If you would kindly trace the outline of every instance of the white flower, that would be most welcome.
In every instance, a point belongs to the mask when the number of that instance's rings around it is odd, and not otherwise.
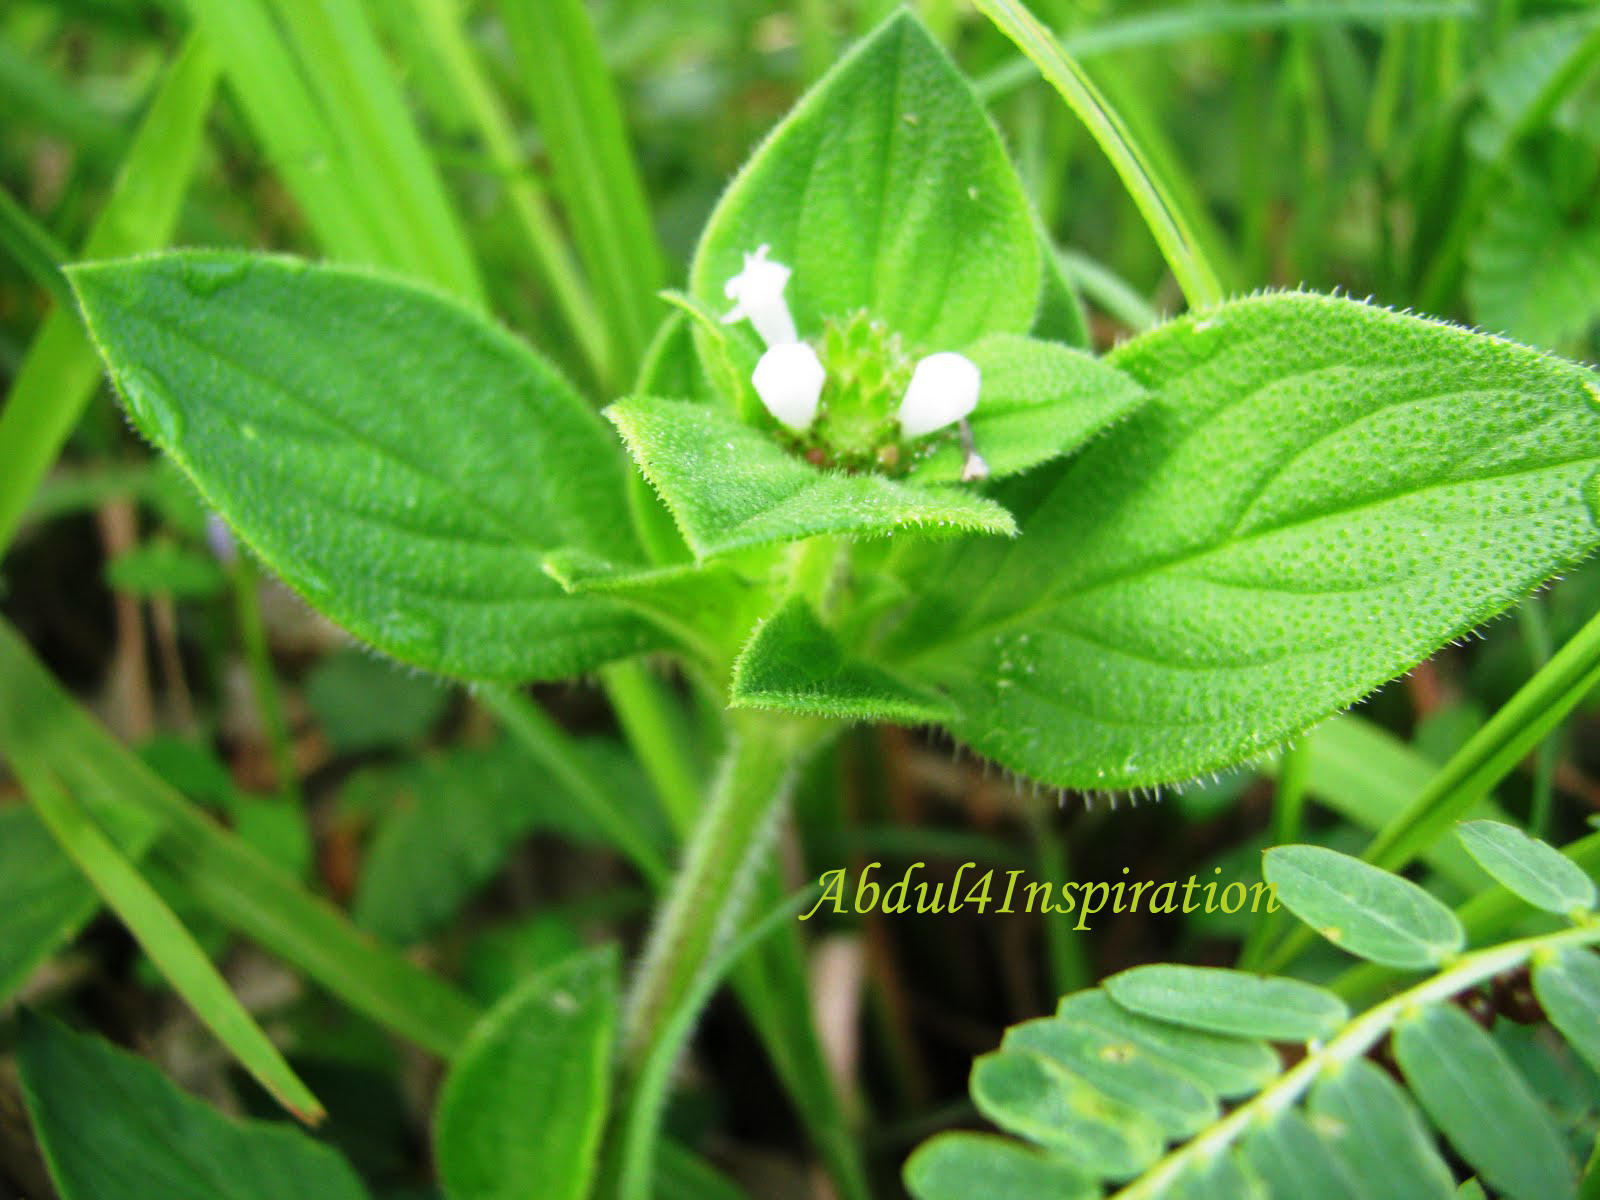
[[[898,417],[902,432],[907,438],[919,438],[964,418],[977,407],[981,380],[980,369],[970,359],[956,352],[940,352],[925,357],[917,363],[898,412]]]
[[[769,411],[780,423],[796,431],[803,431],[810,426],[816,415],[825,379],[825,370],[814,349],[808,344],[796,341],[772,346],[763,355],[754,369],[752,381],[758,396]]]
[[[782,294],[792,273],[790,268],[767,257],[770,247],[763,243],[754,254],[745,254],[743,270],[725,283],[725,295],[736,304],[722,319],[726,325],[748,318],[768,347],[792,344],[799,341],[795,324]]]

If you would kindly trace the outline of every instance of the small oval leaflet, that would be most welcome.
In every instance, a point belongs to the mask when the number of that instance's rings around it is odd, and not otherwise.
[[[1512,826],[1491,820],[1476,820],[1459,825],[1458,835],[1469,854],[1498,882],[1534,907],[1565,916],[1595,908],[1596,886],[1582,869],[1545,842],[1531,837]]]
[[[1420,887],[1401,877],[1335,851],[1307,844],[1271,848],[1264,856],[1263,876],[1276,887],[1277,899],[1334,944],[1355,955],[1388,966],[1411,969],[1435,966],[1462,950],[1466,935],[1452,912]]]

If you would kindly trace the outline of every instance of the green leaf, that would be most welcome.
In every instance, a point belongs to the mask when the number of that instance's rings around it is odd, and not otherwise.
[[[617,951],[609,945],[578,955],[530,979],[499,1003],[477,1026],[455,1060],[440,1097],[434,1136],[440,1175],[452,1200],[496,1200],[537,1195],[543,1200],[582,1200],[588,1193],[608,1106],[610,1061],[617,1017]]]
[[[921,724],[950,719],[953,711],[947,700],[907,685],[879,667],[850,657],[802,597],[794,597],[758,627],[735,663],[730,698],[733,707],[760,708],[839,719],[889,721],[904,724]]]
[[[990,335],[963,351],[979,367],[982,379],[979,405],[970,420],[975,445],[986,461],[992,478],[1014,474],[1074,451],[1143,403],[1144,388],[1116,369],[1082,351],[1014,335]],[[960,480],[964,456],[957,442],[947,440],[930,456],[914,466],[909,476],[920,482],[952,482]]]
[[[1462,949],[1466,935],[1452,911],[1411,881],[1330,849],[1309,845],[1271,847],[1263,857],[1263,877],[1274,886],[1277,900],[1330,941],[1354,955],[1389,966],[1412,969],[1436,966]]]
[[[13,757],[13,764],[41,821],[177,993],[242,1066],[283,1106],[307,1123],[319,1122],[326,1112],[236,996],[190,932],[145,879],[67,791],[32,757]]]
[[[970,1200],[974,1197],[993,1197],[997,1200],[1025,1200],[1035,1197],[1049,1197],[1053,1200],[1096,1200],[1102,1194],[1095,1183],[1061,1161],[1026,1146],[994,1135],[953,1131],[939,1135],[920,1145],[902,1169],[906,1187],[917,1200]]]
[[[98,1038],[71,1032],[54,1022],[24,1011],[18,1051],[24,1098],[61,1200],[362,1200],[367,1193],[341,1156],[285,1123],[230,1120],[179,1089],[152,1064],[113,1047]]]
[[[1349,1017],[1348,1009],[1338,997],[1319,987],[1295,979],[1266,977],[1227,969],[1169,964],[1156,964],[1128,969],[1103,981],[1103,988],[1118,1005],[1138,1015],[1215,1033],[1296,1042],[1331,1036]]]
[[[1266,1187],[1249,1164],[1234,1150],[1197,1161],[1162,1190],[1163,1200],[1270,1200]]]
[[[1040,289],[1039,251],[1028,204],[998,136],[964,78],[917,19],[905,11],[889,18],[807,94],[750,160],[722,198],[705,229],[690,271],[690,292],[713,311],[728,308],[723,284],[741,270],[743,255],[770,244],[772,257],[794,269],[786,294],[802,337],[820,334],[823,317],[842,316],[863,308],[924,351],[958,350],[988,332],[1024,333],[1033,317]],[[746,324],[732,332],[752,366],[759,344]]]
[[[1546,1111],[1496,1043],[1481,1027],[1454,1005],[1442,1004],[1423,1009],[1398,1021],[1393,1038],[1394,1053],[1402,1072],[1428,1115],[1483,1180],[1509,1200],[1560,1200],[1573,1195],[1576,1171]]]
[[[1532,161],[1517,161],[1504,185],[1497,188],[1468,254],[1467,290],[1475,320],[1486,328],[1541,345],[1560,347],[1585,334],[1600,317],[1600,224],[1589,201],[1600,179],[1592,145],[1587,139],[1550,134],[1549,154]]]
[[[1086,1024],[1132,1042],[1158,1060],[1204,1084],[1221,1097],[1231,1099],[1255,1093],[1273,1079],[1280,1069],[1279,1059],[1268,1044],[1256,1037],[1226,1036],[1145,1018],[1119,1007],[1101,988],[1065,995],[1058,1005],[1057,1016],[1075,1024]]]
[[[112,588],[139,596],[168,595],[179,598],[205,597],[219,594],[225,588],[226,578],[215,560],[200,553],[163,541],[138,546],[120,555],[106,565],[106,581]]]
[[[545,559],[545,570],[569,592],[609,597],[637,612],[678,642],[699,652],[708,662],[731,661],[771,602],[770,591],[726,559],[704,564],[682,563],[646,568],[610,562],[580,551],[558,550]],[[755,553],[766,555],[772,552],[764,548]]]
[[[1266,1182],[1273,1196],[1292,1197],[1296,1200],[1364,1200],[1364,1194],[1321,1134],[1298,1112],[1291,1109],[1281,1113],[1249,1135],[1243,1145],[1244,1153],[1254,1169]]]
[[[469,896],[497,872],[517,842],[538,828],[552,830],[578,841],[596,841],[598,832],[555,780],[516,745],[508,743],[486,748],[464,748],[352,779],[364,797],[380,798],[388,808],[367,851],[352,912],[358,924],[385,939],[403,944],[419,940],[450,920]]]
[[[1005,1129],[1043,1145],[1064,1163],[1097,1177],[1124,1178],[1135,1174],[1157,1158],[1163,1145],[1159,1127],[1138,1110],[1112,1100],[1041,1055],[1026,1051],[1002,1050],[976,1059],[969,1086],[978,1110]]]
[[[299,592],[357,634],[402,661],[454,676],[512,681],[565,676],[650,647],[658,635],[609,601],[567,596],[541,569],[545,553],[566,543],[627,559],[633,550],[625,496],[625,467],[596,418],[556,373],[523,344],[458,304],[423,289],[359,270],[227,252],[185,252],[72,268],[70,274],[97,342],[139,429],[178,463],[249,544]]]
[[[1455,1190],[1452,1175],[1434,1148],[1433,1140],[1404,1091],[1382,1070],[1363,1058],[1324,1071],[1309,1096],[1308,1111],[1312,1127],[1326,1140],[1360,1186],[1363,1200],[1449,1200]]]
[[[824,472],[787,453],[773,436],[706,405],[636,396],[611,405],[604,414],[617,426],[642,472],[660,494],[697,557],[706,558],[746,547],[828,533],[873,537],[896,533],[948,538],[966,533],[1011,534],[1016,527],[1009,513],[993,501],[966,489],[914,485],[871,474]]]
[[[436,722],[451,700],[451,692],[434,680],[399,670],[391,663],[354,649],[331,654],[317,663],[304,681],[304,696],[334,751],[346,752],[406,746],[420,739]]]
[[[139,252],[165,244],[170,239],[201,148],[218,76],[217,57],[202,38],[192,33],[164,76],[123,161],[115,187],[96,218],[82,249],[84,258],[102,258]],[[47,318],[12,377],[13,382],[0,413],[0,551],[9,545],[32,494],[45,476],[95,391],[99,374],[91,345],[70,310],[57,309]],[[6,91],[12,95],[13,81],[6,80]]]
[[[0,911],[6,914],[5,936],[0,939],[0,999],[8,997],[24,984],[31,973],[70,940],[100,907],[98,897],[30,809],[17,806],[0,809]],[[148,834],[139,841],[149,842]]]
[[[147,860],[205,912],[277,955],[355,1009],[438,1054],[452,1053],[476,1018],[475,1006],[449,984],[358,930],[327,901],[310,893],[237,837],[225,831],[165,783],[73,702],[8,624],[0,620],[0,755],[35,755],[89,802],[91,814],[112,836],[125,855],[134,856],[158,828],[161,835],[150,847]]]
[[[1155,1057],[1130,1039],[1058,1018],[1039,1018],[1009,1028],[1002,1044],[1005,1049],[1028,1050],[1050,1059],[1109,1097],[1141,1110],[1159,1126],[1167,1138],[1176,1140],[1192,1136],[1221,1116],[1215,1097],[1203,1084]]]
[[[914,559],[928,582],[880,657],[931,684],[947,684],[964,716],[951,729],[975,750],[1042,782],[1071,787],[1131,787],[1181,779],[1257,755],[1363,695],[1508,606],[1597,545],[1594,474],[1600,462],[1600,388],[1591,372],[1521,347],[1338,298],[1276,294],[1233,302],[1126,342],[1109,360],[1151,391],[1151,401],[1064,466],[1035,473],[996,493],[1018,514],[1023,535],[1013,543],[971,543]]]
[[[1529,836],[1511,825],[1489,820],[1476,820],[1458,826],[1458,835],[1469,853],[1495,880],[1534,907],[1565,916],[1594,909],[1596,901],[1595,883],[1581,868],[1545,842]]]
[[[1591,952],[1575,948],[1566,948],[1553,958],[1535,961],[1532,977],[1534,991],[1549,1020],[1571,1043],[1573,1048],[1600,1074],[1600,989],[1600,958]]]

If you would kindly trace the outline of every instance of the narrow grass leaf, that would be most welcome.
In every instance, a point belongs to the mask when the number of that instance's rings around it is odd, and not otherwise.
[[[1338,997],[1319,987],[1296,979],[1272,978],[1227,969],[1169,964],[1157,964],[1129,969],[1104,980],[1103,988],[1118,1005],[1138,1015],[1215,1033],[1294,1042],[1330,1037],[1349,1017],[1348,1009]]]
[[[55,771],[74,792],[88,798],[97,821],[111,832],[125,855],[136,851],[136,843],[109,818],[118,812],[132,812],[162,832],[146,858],[202,909],[281,958],[363,1014],[437,1054],[448,1055],[458,1046],[478,1014],[470,1001],[450,985],[354,927],[345,916],[214,822],[163,782],[72,700],[31,653],[12,627],[0,621],[0,755],[31,755]],[[105,815],[91,805],[101,794],[110,800]]]
[[[238,999],[189,932],[145,880],[51,774],[30,757],[12,755],[12,761],[42,822],[155,964],[165,978],[236,1059],[266,1090],[302,1121],[315,1125],[326,1113]]]
[[[85,259],[107,258],[157,248],[169,239],[196,161],[217,78],[217,60],[203,41],[192,36],[167,72],[132,141],[112,191],[92,226],[81,253]],[[73,312],[58,308],[46,320],[18,370],[0,415],[0,554],[10,543],[29,501],[81,415],[100,378],[100,366]]]
[[[622,110],[584,0],[500,0],[498,7],[521,68],[521,78],[531,98],[558,194],[602,312],[606,314],[618,351],[617,372],[625,379],[643,355],[662,313],[656,295],[666,279],[645,193],[629,142]]]
[[[1459,825],[1458,835],[1468,852],[1496,881],[1533,906],[1563,916],[1594,909],[1596,901],[1595,883],[1578,865],[1546,843],[1530,836],[1513,826],[1498,821],[1476,820]]]
[[[582,1200],[588,1194],[609,1103],[611,1056],[617,1020],[617,951],[611,944],[575,956],[532,977],[487,1013],[456,1057],[442,1090],[435,1119],[434,1142],[441,1177],[452,1200],[493,1200],[536,1195],[545,1200]]]
[[[1411,881],[1327,848],[1307,844],[1269,848],[1263,857],[1263,877],[1274,886],[1277,899],[1324,937],[1349,953],[1389,966],[1418,969],[1438,965],[1462,949],[1466,935],[1452,911]]]
[[[50,1019],[23,1012],[17,1054],[23,1097],[61,1200],[366,1200],[367,1192],[342,1155],[284,1122],[231,1120],[180,1089],[156,1066],[94,1037],[70,1031]]]

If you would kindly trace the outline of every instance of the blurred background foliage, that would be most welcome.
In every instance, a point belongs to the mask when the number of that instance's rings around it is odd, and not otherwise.
[[[730,174],[805,86],[891,6],[862,0],[605,0],[587,8],[626,134],[592,139],[595,104],[562,105],[559,51],[537,0],[240,0],[8,0],[0,9],[0,420],[0,492],[17,506],[0,571],[0,609],[60,680],[163,778],[369,930],[491,1003],[534,970],[607,935],[638,944],[651,891],[569,796],[568,781],[527,756],[474,696],[375,659],[231,552],[177,474],[142,449],[99,384],[38,488],[16,460],[23,390],[68,401],[98,375],[60,306],[58,262],[164,244],[241,246],[381,262],[473,293],[603,402],[620,393],[664,304],[608,292],[604,243],[656,257],[661,285],[679,285],[698,230]],[[1109,0],[1038,0],[1033,6],[1081,59],[1184,208],[1228,292],[1306,286],[1448,317],[1591,362],[1600,330],[1600,9],[1548,0],[1443,0],[1113,3]],[[826,918],[803,931],[817,1026],[877,1188],[892,1196],[903,1156],[932,1131],[974,1121],[964,1088],[971,1059],[1066,990],[1147,960],[1232,963],[1251,931],[1241,916],[1105,914],[1086,932],[1033,914]],[[810,769],[780,854],[791,881],[878,860],[887,879],[916,861],[938,880],[967,860],[1044,879],[1255,877],[1258,850],[1286,832],[1269,764],[1153,797],[1037,795],[915,731],[859,729]],[[1288,825],[1354,851],[1600,604],[1600,570],[1591,565],[1312,735],[1303,754],[1308,807]],[[1144,224],[1094,143],[1005,38],[958,0],[917,5],[976,85],[1002,130],[1101,349],[1182,305]],[[434,1196],[425,1132],[439,1068],[230,932],[172,886],[162,890],[332,1113],[323,1129],[380,1197]],[[175,1079],[229,1111],[274,1112],[265,1095],[237,1075],[116,922],[103,917],[20,983],[20,995],[153,1057]],[[813,1195],[813,1150],[745,1015],[725,996],[705,1018],[667,1119],[670,1130],[760,1196]],[[1592,697],[1497,793],[1499,807],[1559,844],[1600,810],[1600,697]],[[671,820],[597,687],[582,683],[537,692],[593,776],[636,802],[657,845],[671,846]],[[31,1136],[0,1073],[0,1194],[50,1195]],[[1548,1101],[1582,1145],[1600,1121],[1593,1083],[1539,1059]],[[699,697],[661,674],[679,700],[676,736],[701,772],[718,751]],[[16,784],[0,783],[0,894],[27,862]],[[194,24],[233,32],[189,53],[188,93],[161,97]],[[1434,858],[1433,890],[1453,902],[1475,882],[1468,867]],[[1337,955],[1312,949],[1301,973],[1331,975]],[[1529,1062],[1545,1052],[1513,1026],[1506,1044]],[[0,1043],[15,1037],[15,1002],[0,1015]]]

